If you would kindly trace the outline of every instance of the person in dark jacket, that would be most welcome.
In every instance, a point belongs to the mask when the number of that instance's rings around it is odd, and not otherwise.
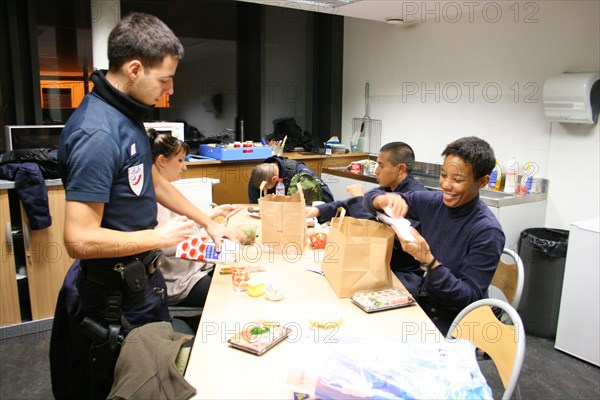
[[[298,161],[282,157],[275,156],[267,159],[253,169],[248,185],[248,196],[250,204],[257,204],[258,200],[261,196],[260,190],[260,186],[263,181],[267,181],[266,188],[268,193],[274,193],[279,178],[282,178],[287,194],[291,179],[297,174],[302,172],[312,174],[321,184],[323,199],[324,202],[331,202],[335,200],[329,188],[314,171],[303,163]]]
[[[494,152],[487,142],[475,137],[465,137],[457,140],[448,145],[442,153],[444,159],[439,180],[442,191],[401,193],[390,193],[379,190],[373,190],[364,196],[364,206],[374,212],[389,207],[395,217],[405,217],[420,222],[420,231],[410,228],[415,241],[403,240],[400,232],[396,231],[404,250],[420,262],[421,268],[425,271],[419,287],[409,289],[417,301],[442,333],[446,335],[452,321],[461,310],[472,302],[488,297],[488,289],[505,245],[505,237],[501,225],[491,211],[479,198],[479,190],[487,185],[496,162]]]

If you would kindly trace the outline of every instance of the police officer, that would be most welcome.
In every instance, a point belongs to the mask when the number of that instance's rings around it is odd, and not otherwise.
[[[94,87],[70,118],[62,132],[59,147],[59,168],[66,192],[66,203],[64,240],[70,256],[79,260],[71,267],[59,296],[51,342],[51,373],[55,398],[105,398],[110,390],[118,340],[131,329],[149,322],[169,320],[164,280],[160,271],[152,272],[158,254],[154,249],[173,246],[191,234],[195,223],[205,227],[207,232],[218,243],[222,237],[234,237],[227,229],[217,224],[191,203],[153,169],[151,151],[142,120],[164,94],[173,94],[173,78],[184,49],[172,31],[159,19],[148,14],[134,13],[121,20],[109,35],[108,44],[109,70],[95,71],[91,77]],[[181,216],[174,219],[156,229],[157,201]]]

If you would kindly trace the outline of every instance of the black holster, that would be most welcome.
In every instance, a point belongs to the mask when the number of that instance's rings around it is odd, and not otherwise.
[[[123,341],[123,337],[120,333],[120,324],[110,324],[107,328],[89,317],[85,317],[80,326],[82,334],[88,338],[92,343],[90,347],[90,365],[91,371],[95,379],[99,379],[101,381],[112,380],[114,369],[120,350]]]
[[[103,321],[100,322],[86,316],[80,324],[81,333],[91,341],[90,350],[90,368],[94,379],[99,382],[112,382],[114,369],[124,337],[121,333],[123,306],[124,299],[131,299],[143,293],[147,280],[147,276],[159,268],[162,260],[160,250],[153,250],[141,255],[117,259],[81,260],[83,277],[103,286],[103,301],[104,305],[103,316]]]

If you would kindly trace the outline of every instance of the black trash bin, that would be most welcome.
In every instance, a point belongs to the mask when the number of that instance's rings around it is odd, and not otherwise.
[[[557,327],[568,242],[569,232],[565,230],[545,228],[530,228],[521,232],[518,252],[523,262],[525,274],[523,293],[518,311],[523,321],[526,333],[535,336],[551,339],[555,338]]]

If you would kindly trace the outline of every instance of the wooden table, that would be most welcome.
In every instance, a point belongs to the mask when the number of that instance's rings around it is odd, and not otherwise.
[[[287,384],[288,366],[292,364],[300,342],[322,343],[344,337],[367,337],[376,339],[384,337],[419,338],[423,340],[438,340],[440,333],[418,305],[371,314],[365,313],[348,299],[339,299],[333,291],[325,277],[306,268],[319,267],[319,251],[314,251],[307,246],[303,255],[296,257],[264,253],[257,259],[257,247],[250,247],[240,252],[249,264],[264,267],[267,271],[253,273],[254,276],[274,281],[283,289],[285,298],[278,302],[270,302],[263,296],[254,298],[245,293],[235,292],[232,287],[231,276],[218,273],[222,266],[217,266],[204,309],[185,377],[197,390],[196,399],[278,399],[291,398],[291,392]],[[276,321],[293,329],[290,337],[259,357],[230,347],[226,341],[247,324],[259,320]],[[324,307],[337,307],[343,320],[338,329],[318,329],[309,324],[309,318]],[[246,222],[258,223],[260,239],[260,220],[250,217],[245,208],[229,220],[230,225]],[[396,286],[401,287],[400,282],[394,277]]]

